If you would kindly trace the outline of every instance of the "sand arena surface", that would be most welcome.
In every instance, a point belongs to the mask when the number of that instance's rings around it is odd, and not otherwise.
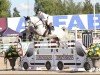
[[[0,57],[0,71],[10,70],[11,69],[8,59],[7,61],[7,65],[5,61],[4,62],[4,57]],[[18,69],[19,59],[19,57],[16,62],[15,69]]]

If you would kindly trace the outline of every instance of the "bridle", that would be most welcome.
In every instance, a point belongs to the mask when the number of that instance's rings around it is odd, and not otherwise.
[[[42,20],[39,20],[35,23],[34,24],[31,20],[31,18],[28,23],[30,24],[26,27],[31,26],[31,23],[33,25],[35,29],[37,29],[39,25],[43,25],[41,24],[35,25],[41,21]]]

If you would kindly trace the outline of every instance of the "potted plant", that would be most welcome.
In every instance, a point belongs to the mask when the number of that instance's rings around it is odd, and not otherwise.
[[[15,46],[12,45],[10,46],[9,47],[6,51],[5,54],[5,58],[7,58],[9,60],[10,64],[10,65],[12,68],[12,70],[15,70],[14,65],[15,67],[16,60],[19,56],[18,52],[17,51]]]
[[[87,57],[91,58],[91,59],[93,63],[93,67],[97,68],[98,67],[96,63],[96,61],[97,63],[100,58],[100,43],[94,43],[96,44],[92,44],[89,48],[87,53]]]

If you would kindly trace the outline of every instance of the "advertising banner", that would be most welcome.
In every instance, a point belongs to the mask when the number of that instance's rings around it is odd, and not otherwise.
[[[85,15],[60,15],[52,16],[52,18],[50,18],[51,22],[52,22],[53,26],[60,27],[64,26],[65,27],[67,28],[65,29],[71,30],[75,27],[76,27],[80,30],[93,30],[94,28],[99,29],[100,29],[100,14],[96,14],[94,19],[94,15],[92,14],[87,14],[89,15],[83,14]],[[18,32],[20,32],[24,30],[25,30],[25,21],[24,17],[15,17],[17,18],[13,17],[15,18],[9,18],[7,19],[8,23],[8,27]],[[34,16],[33,19],[35,20]]]

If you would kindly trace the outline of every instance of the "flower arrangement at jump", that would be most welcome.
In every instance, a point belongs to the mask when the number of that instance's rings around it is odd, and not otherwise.
[[[17,51],[15,46],[11,45],[11,47],[10,45],[8,49],[5,53],[5,58],[9,58],[8,59],[12,57],[19,57],[19,55]]]
[[[88,51],[87,56],[91,58],[94,57],[100,57],[100,43],[94,43],[96,44],[92,44],[89,48]]]
[[[14,66],[15,66],[16,59],[21,56],[19,55],[17,49],[16,51],[16,47],[12,45],[11,44],[7,50],[6,49],[5,55],[5,59],[8,59],[10,63],[10,65],[12,68],[12,70],[15,70]]]
[[[99,63],[100,63],[99,61],[100,57],[100,43],[96,43],[94,44],[93,44],[89,47],[87,55],[87,57],[91,58],[93,66],[95,69],[96,71],[96,68],[100,67],[98,64]]]

